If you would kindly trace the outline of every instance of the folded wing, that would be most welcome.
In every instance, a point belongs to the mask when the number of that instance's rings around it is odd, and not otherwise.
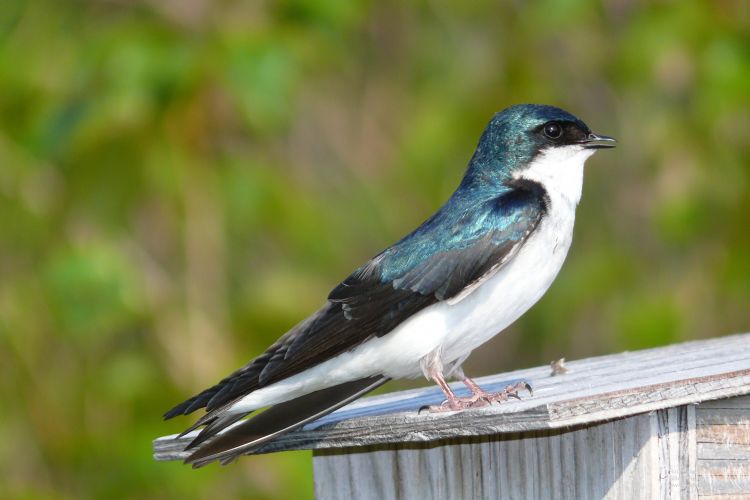
[[[501,195],[490,199],[450,199],[447,205],[408,236],[379,254],[348,277],[330,293],[326,305],[285,334],[262,354],[212,387],[176,406],[164,415],[169,418],[205,407],[207,412],[190,430],[202,425],[207,426],[192,445],[200,444],[244,416],[231,415],[228,411],[234,403],[253,391],[294,375],[352,349],[371,338],[386,335],[402,322],[419,311],[439,301],[455,299],[488,274],[495,272],[512,257],[538,225],[546,211],[546,195],[541,185],[524,181],[508,184]],[[321,416],[319,408],[303,409],[305,401],[298,402],[295,409],[299,416],[296,427],[309,420],[309,415]],[[341,401],[350,401],[349,391],[341,391]],[[329,407],[338,407],[335,402],[328,401]],[[292,429],[296,425],[287,425],[284,429]]]

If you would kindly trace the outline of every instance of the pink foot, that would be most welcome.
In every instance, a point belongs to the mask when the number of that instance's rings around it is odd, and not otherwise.
[[[488,406],[493,403],[506,401],[511,398],[521,399],[518,392],[522,390],[528,391],[530,395],[534,395],[531,385],[527,382],[523,381],[507,386],[501,391],[494,393],[490,393],[486,392],[473,383],[469,387],[472,391],[472,395],[468,397],[457,397],[449,398],[440,405],[431,405],[420,408],[419,412],[425,409],[433,413],[440,412],[459,411],[474,408],[479,408]]]
[[[420,408],[418,412],[420,414],[423,410],[427,410],[432,413],[441,412],[445,412],[460,411],[471,408],[476,408],[475,401],[471,398],[456,398],[452,400],[445,400],[441,405],[427,405]]]
[[[501,391],[494,393],[489,393],[477,387],[477,389],[470,399],[476,400],[474,407],[486,406],[496,402],[501,402],[506,401],[511,398],[521,399],[518,393],[519,391],[526,390],[530,396],[533,396],[533,391],[531,386],[528,382],[522,381],[507,386]]]

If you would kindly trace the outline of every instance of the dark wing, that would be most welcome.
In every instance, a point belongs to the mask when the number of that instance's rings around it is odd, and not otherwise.
[[[303,371],[308,368],[349,350],[371,337],[386,334],[402,321],[427,305],[436,301],[434,297],[421,295],[408,291],[397,291],[389,284],[370,287],[373,299],[380,296],[380,315],[374,307],[356,319],[347,317],[344,304],[331,301],[310,317],[289,331],[263,353],[248,364],[227,377],[214,386],[176,406],[164,415],[166,419],[182,414],[188,414],[204,406],[209,413],[199,420],[191,429],[210,422],[214,412],[255,390]],[[384,289],[389,289],[391,293],[385,293]]]
[[[214,386],[175,407],[165,414],[165,419],[203,407],[209,412],[190,429],[205,424],[209,425],[194,444],[210,437],[238,419],[224,414],[226,407],[255,390],[294,375],[352,349],[371,338],[385,335],[410,316],[435,302],[452,298],[507,261],[535,229],[546,211],[546,194],[539,184],[523,181],[509,185],[503,195],[487,200],[467,200],[452,198],[447,205],[410,235],[377,256],[356,271],[332,291],[325,306],[289,331],[261,355]]]

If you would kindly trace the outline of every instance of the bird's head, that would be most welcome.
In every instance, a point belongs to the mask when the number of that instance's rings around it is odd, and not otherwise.
[[[554,158],[557,163],[568,163],[568,159],[582,162],[597,149],[615,147],[614,138],[593,133],[583,121],[562,109],[546,105],[522,104],[513,106],[495,114],[482,135],[470,165],[470,171],[481,177],[500,179],[520,175],[541,157]]]

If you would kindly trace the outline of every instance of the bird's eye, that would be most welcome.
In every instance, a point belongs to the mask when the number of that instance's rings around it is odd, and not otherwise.
[[[558,122],[552,121],[544,125],[543,131],[545,136],[551,139],[559,139],[562,134],[562,127]]]

